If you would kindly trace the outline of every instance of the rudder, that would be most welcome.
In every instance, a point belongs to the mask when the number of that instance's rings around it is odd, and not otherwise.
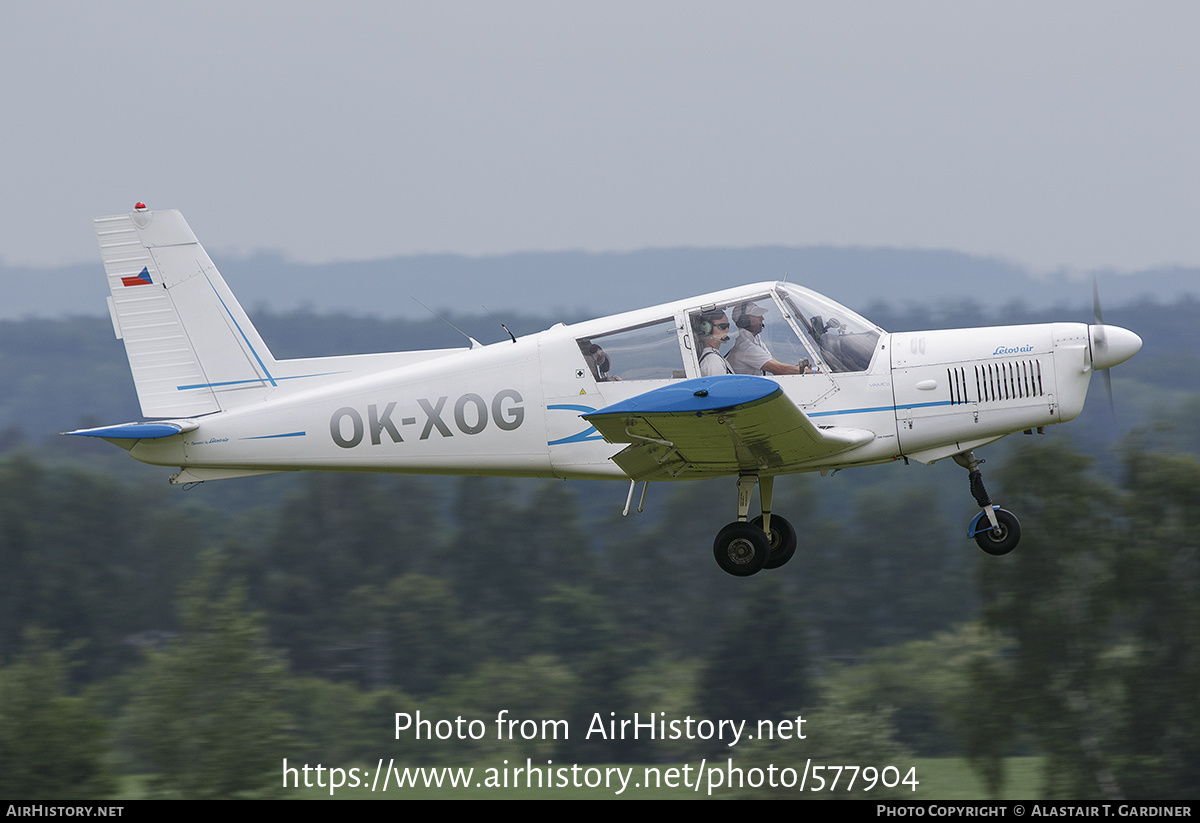
[[[137,211],[124,215],[95,218],[95,228],[111,292],[109,306],[116,336],[124,341],[142,412],[146,417],[179,417],[206,414],[260,400],[275,386],[276,362],[179,211]]]

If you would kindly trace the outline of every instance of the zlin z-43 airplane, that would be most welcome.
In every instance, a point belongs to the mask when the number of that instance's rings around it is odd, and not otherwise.
[[[1102,324],[1067,323],[888,333],[825,296],[788,283],[760,283],[544,331],[504,342],[453,349],[276,360],[178,211],[148,211],[140,202],[132,213],[94,221],[111,293],[108,302],[116,336],[124,341],[142,412],[153,420],[68,432],[109,440],[147,464],[181,467],[169,480],[177,484],[284,471],[327,470],[630,480],[626,514],[638,482],[737,477],[737,516],[714,540],[714,555],[722,570],[741,577],[786,564],[796,549],[796,532],[785,518],[770,511],[775,476],[912,460],[927,463],[950,457],[969,472],[969,486],[980,510],[967,530],[985,552],[1001,556],[1014,549],[1021,535],[1017,517],[990,502],[973,450],[1009,435],[1071,420],[1081,413],[1092,372],[1111,368],[1138,353],[1142,340],[1129,330]],[[762,516],[747,519],[754,485],[759,487]]]

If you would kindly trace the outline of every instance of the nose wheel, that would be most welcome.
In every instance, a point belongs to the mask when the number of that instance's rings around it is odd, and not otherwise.
[[[968,534],[984,552],[994,556],[1003,556],[1014,550],[1020,541],[1021,529],[1019,521],[1015,515],[993,504],[984,486],[981,472],[978,468],[981,462],[975,458],[973,450],[953,456],[955,461],[969,471],[970,490],[981,510],[974,518],[969,527]]]
[[[1014,514],[998,507],[992,508],[996,523],[992,525],[983,512],[978,513],[970,525],[969,533],[984,552],[994,556],[1003,556],[1015,549],[1020,540],[1021,530],[1019,521]]]

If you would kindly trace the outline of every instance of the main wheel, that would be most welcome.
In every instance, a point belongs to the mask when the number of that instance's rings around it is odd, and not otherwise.
[[[975,539],[979,547],[985,552],[994,556],[1006,555],[1015,549],[1019,542],[1021,534],[1021,529],[1019,521],[1015,515],[1005,509],[996,509],[995,513],[999,527],[977,533]]]
[[[779,568],[788,562],[794,554],[797,546],[797,536],[795,530],[789,521],[778,515],[773,514],[770,520],[771,528],[767,534],[770,550],[769,557],[763,568],[772,569]],[[762,530],[763,518],[761,515],[750,522]]]
[[[759,525],[743,522],[733,522],[721,529],[714,542],[714,556],[718,565],[729,574],[742,577],[755,574],[763,568],[769,558],[770,546],[767,536]]]

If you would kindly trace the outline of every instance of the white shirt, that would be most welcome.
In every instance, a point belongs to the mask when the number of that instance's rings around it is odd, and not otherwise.
[[[699,360],[700,372],[702,376],[714,376],[734,373],[724,358],[720,355],[719,350],[710,347],[706,347],[700,356]]]
[[[770,352],[762,342],[759,335],[753,334],[743,328],[738,335],[732,348],[726,358],[728,364],[734,373],[743,374],[760,375],[764,374],[763,366],[773,358]]]

